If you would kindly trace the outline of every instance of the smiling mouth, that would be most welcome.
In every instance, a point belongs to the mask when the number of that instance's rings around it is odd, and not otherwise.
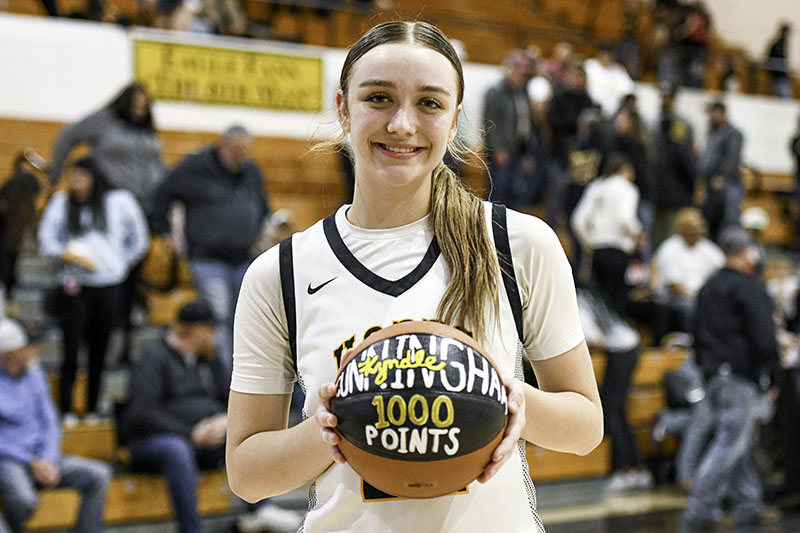
[[[376,143],[381,149],[392,153],[401,154],[409,154],[417,152],[422,150],[422,148],[416,147],[401,147],[391,146],[381,143]]]

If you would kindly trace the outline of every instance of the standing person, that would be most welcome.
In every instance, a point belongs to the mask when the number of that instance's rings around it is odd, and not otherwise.
[[[54,311],[58,317],[63,335],[63,357],[59,389],[61,408],[67,422],[75,422],[72,413],[72,391],[77,369],[78,355],[81,343],[85,342],[88,349],[88,410],[91,415],[96,412],[108,342],[119,308],[122,286],[132,268],[141,261],[149,247],[149,234],[144,214],[134,196],[127,190],[110,188],[105,175],[92,158],[85,158],[76,162],[68,173],[69,189],[52,195],[43,213],[38,230],[39,251],[42,255],[58,260],[57,280],[60,286]]]
[[[91,157],[113,186],[131,191],[140,203],[144,202],[156,184],[163,178],[165,169],[162,159],[160,143],[156,135],[147,92],[139,83],[132,83],[124,88],[109,104],[79,121],[64,128],[59,135],[53,150],[52,163],[49,170],[50,182],[55,183],[61,176],[63,167],[72,149],[81,143],[88,142],[91,147]]]
[[[569,184],[572,180],[569,174],[574,163],[571,159],[571,149],[579,130],[580,116],[588,117],[585,111],[594,107],[593,102],[586,89],[586,73],[580,65],[574,64],[567,68],[563,86],[556,90],[548,108],[546,116],[551,135],[546,171],[551,192],[548,209],[547,219],[552,226],[559,227],[562,213],[571,211],[577,201],[571,202]]]
[[[536,149],[538,140],[533,119],[533,113],[527,91],[527,86],[535,71],[532,59],[523,50],[516,50],[510,54],[504,63],[504,78],[485,93],[483,118],[485,135],[484,140],[489,159],[489,168],[491,180],[488,187],[491,200],[513,207],[523,207],[532,203],[534,196],[538,191]]]
[[[234,369],[228,415],[228,475],[233,491],[249,501],[284,492],[313,480],[303,531],[412,531],[429,532],[542,531],[520,438],[547,448],[579,454],[589,453],[602,439],[602,411],[590,359],[579,322],[574,285],[568,261],[553,231],[538,219],[483,202],[465,191],[442,159],[456,135],[464,88],[461,64],[449,41],[437,28],[426,23],[390,22],[373,27],[351,48],[344,63],[336,99],[340,125],[350,139],[356,175],[354,202],[259,257],[246,274],[236,314]],[[328,407],[335,393],[336,359],[332,356],[361,339],[351,334],[408,317],[434,318],[472,330],[506,377],[511,413],[505,436],[479,480],[469,485],[469,493],[422,500],[362,499],[362,482],[341,456],[333,430],[337,422]],[[505,269],[511,293],[521,296],[519,320],[525,355],[532,361],[540,389],[524,384],[516,347],[520,335],[505,291],[489,229],[496,228],[502,241],[507,231],[514,268]],[[304,412],[316,415],[286,430],[292,386],[297,372],[307,392]],[[342,302],[352,302],[343,313]]]
[[[771,301],[761,281],[752,275],[754,267],[751,257],[749,236],[743,229],[734,227],[725,230],[720,237],[720,245],[726,257],[725,266],[710,279],[698,294],[695,324],[695,356],[707,382],[706,397],[713,421],[713,437],[694,474],[685,519],[690,527],[713,527],[723,518],[722,502],[728,500],[734,521],[741,524],[756,524],[772,517],[764,509],[763,490],[752,456],[752,438],[766,388],[776,387],[781,370]]]
[[[609,157],[604,176],[593,181],[585,190],[573,213],[571,226],[585,252],[591,256],[591,278],[610,307],[621,317],[626,318],[629,287],[625,278],[626,271],[643,237],[642,225],[637,216],[639,193],[634,183],[635,172],[632,165],[624,156],[614,154]]]
[[[62,130],[54,147],[49,174],[51,183],[55,183],[61,176],[64,164],[73,148],[81,143],[88,143],[91,147],[90,155],[112,186],[131,191],[143,208],[150,192],[163,178],[165,172],[160,142],[156,136],[149,97],[143,86],[137,83],[132,83],[126,87],[106,106]],[[119,325],[125,330],[125,341],[121,358],[123,362],[129,362],[131,321],[130,314],[137,297],[137,286],[140,276],[140,266],[138,262],[130,271],[123,285],[118,313]]]
[[[788,39],[791,32],[791,27],[788,23],[784,23],[779,26],[777,35],[774,40],[770,43],[767,53],[766,67],[769,73],[774,94],[782,98],[789,99],[793,98],[793,94],[791,82],[789,78],[790,68],[788,58]]]
[[[716,240],[721,229],[731,225],[738,225],[740,213],[740,206],[745,194],[739,170],[742,156],[743,136],[739,130],[729,123],[725,103],[715,102],[708,107],[709,123],[709,130],[705,148],[699,160],[699,171],[706,184],[706,198],[703,210],[713,239]]]
[[[37,487],[66,487],[78,490],[82,496],[74,531],[80,533],[97,533],[103,530],[103,514],[107,488],[112,476],[110,465],[94,460],[61,454],[61,430],[47,380],[42,368],[33,362],[36,355],[36,346],[30,342],[24,328],[15,320],[4,318],[0,320],[0,499],[2,503],[0,530],[4,527],[3,515],[12,533],[21,533],[27,520],[39,505]]]
[[[192,280],[201,297],[212,305],[217,322],[217,342],[223,356],[231,358],[233,315],[241,280],[252,258],[252,248],[257,243],[263,224],[270,213],[264,187],[264,180],[258,166],[249,156],[252,140],[248,132],[240,126],[231,126],[220,138],[217,143],[187,157],[171,171],[155,191],[151,203],[151,223],[154,233],[164,235],[169,242],[170,227],[169,214],[172,204],[176,202],[183,204],[185,215],[185,235]]]
[[[13,292],[17,284],[16,271],[18,256],[28,232],[35,233],[37,222],[36,200],[41,188],[38,178],[33,174],[24,154],[23,152],[15,159],[13,174],[0,188],[0,284],[4,285],[6,297],[10,300],[13,296]]]
[[[653,169],[653,197],[655,210],[652,234],[652,244],[654,248],[669,236],[678,213],[681,209],[693,206],[697,171],[697,157],[694,150],[694,135],[690,124],[675,112],[675,102],[677,95],[677,86],[666,84],[661,88],[661,113],[653,134],[655,153]]]

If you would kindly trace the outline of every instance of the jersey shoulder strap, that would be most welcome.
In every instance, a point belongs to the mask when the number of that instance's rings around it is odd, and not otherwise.
[[[293,365],[296,372],[297,366],[297,330],[296,305],[292,243],[292,235],[279,242],[279,264],[281,287],[289,337],[290,348]]]
[[[493,203],[492,208],[492,227],[497,256],[505,289],[513,315],[519,340],[523,343],[523,327],[521,298],[515,274],[508,233],[507,212],[505,205]]]

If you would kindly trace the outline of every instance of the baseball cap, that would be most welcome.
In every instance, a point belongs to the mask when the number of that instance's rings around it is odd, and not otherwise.
[[[744,210],[741,215],[741,224],[745,229],[762,230],[766,229],[769,223],[769,217],[766,211],[762,207],[753,206]]]
[[[2,318],[0,321],[0,353],[4,353],[14,351],[24,347],[29,344],[28,336],[25,330],[21,324],[15,320],[8,318]]]
[[[213,324],[215,321],[214,313],[209,303],[203,300],[195,300],[187,303],[182,306],[178,314],[178,322],[186,324]]]
[[[726,256],[733,256],[739,253],[743,250],[749,247],[752,243],[749,235],[743,228],[737,227],[731,227],[723,230],[719,238],[719,245]]]

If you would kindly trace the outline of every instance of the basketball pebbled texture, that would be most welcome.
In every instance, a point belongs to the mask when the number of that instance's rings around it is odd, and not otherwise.
[[[500,376],[489,357],[472,338],[453,327],[438,323],[409,321],[396,324],[370,335],[342,363],[337,378],[337,395],[331,402],[331,410],[338,418],[337,431],[342,438],[339,447],[351,466],[363,479],[384,492],[398,496],[420,498],[441,496],[464,488],[482,472],[503,435],[507,419],[507,394]]]

